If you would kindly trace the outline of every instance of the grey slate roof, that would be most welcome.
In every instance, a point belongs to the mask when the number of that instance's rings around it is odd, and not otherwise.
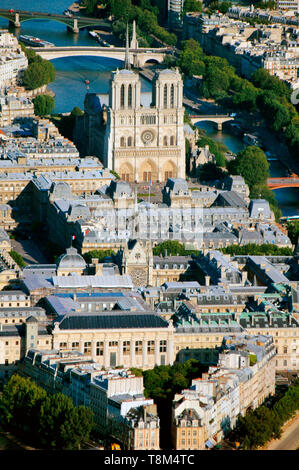
[[[156,314],[144,313],[135,313],[109,312],[108,314],[104,313],[97,315],[82,314],[78,315],[68,315],[63,318],[59,325],[60,329],[120,329],[127,328],[125,329],[136,328],[167,328],[169,323]]]

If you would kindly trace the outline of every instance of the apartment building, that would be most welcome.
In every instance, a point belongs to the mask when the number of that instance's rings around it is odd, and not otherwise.
[[[208,372],[203,374],[201,378],[194,379],[190,388],[175,395],[173,402],[171,431],[173,445],[176,450],[202,450],[213,447],[229,430],[235,426],[239,414],[244,415],[248,409],[254,409],[262,403],[266,397],[275,393],[275,374],[273,366],[275,351],[271,337],[263,336],[230,335],[225,337],[217,366],[209,368]]]
[[[63,393],[71,398],[76,406],[81,405],[90,407],[93,412],[95,425],[99,432],[105,433],[122,442],[125,449],[130,450],[159,450],[159,435],[160,421],[153,400],[144,396],[143,377],[137,377],[127,369],[116,369],[110,368],[104,371],[98,363],[92,361],[90,356],[86,356],[76,351],[70,351],[60,352],[56,350],[41,351],[36,349],[30,349],[19,365],[19,372],[23,375],[28,376],[37,383],[51,393]]]
[[[0,52],[1,50],[0,59],[0,91],[13,84],[16,84],[21,77],[24,71],[28,65],[28,61],[24,52],[22,51],[17,39],[16,39],[14,35],[10,33],[6,30],[0,30]]]

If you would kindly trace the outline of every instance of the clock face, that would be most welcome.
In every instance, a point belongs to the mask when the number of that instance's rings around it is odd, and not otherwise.
[[[148,144],[152,143],[154,139],[154,135],[152,131],[148,130],[147,130],[143,132],[141,136],[142,140],[145,143],[143,144]]]

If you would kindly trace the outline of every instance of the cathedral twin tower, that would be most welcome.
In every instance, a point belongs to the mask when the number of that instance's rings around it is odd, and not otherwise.
[[[185,148],[184,129],[183,84],[179,72],[166,69],[157,73],[153,81],[152,102],[149,108],[141,106],[141,86],[139,75],[126,68],[112,73],[105,144],[107,158],[105,162],[108,168],[114,169],[124,181],[165,181],[171,177],[185,177]]]
[[[146,104],[145,95],[141,91],[141,84],[139,74],[127,68],[112,72],[109,90],[109,102],[106,107],[98,106],[102,114],[101,119],[97,118],[97,129],[91,129],[90,122],[85,125],[85,129],[89,128],[88,137],[95,145],[88,149],[100,157],[104,166],[118,173],[121,179],[130,182],[166,181],[170,177],[178,177],[185,178],[185,147],[184,126],[183,83],[178,69],[172,70],[166,69],[156,72],[152,85],[151,103]],[[95,101],[86,99],[85,115],[87,120],[90,108],[88,104]],[[93,115],[95,119],[95,112],[90,112],[89,116]]]

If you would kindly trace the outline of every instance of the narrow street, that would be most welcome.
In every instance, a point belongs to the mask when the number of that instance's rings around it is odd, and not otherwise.
[[[272,441],[267,445],[261,450],[297,450],[299,447],[299,412],[295,417],[284,426],[282,435],[280,439]]]

